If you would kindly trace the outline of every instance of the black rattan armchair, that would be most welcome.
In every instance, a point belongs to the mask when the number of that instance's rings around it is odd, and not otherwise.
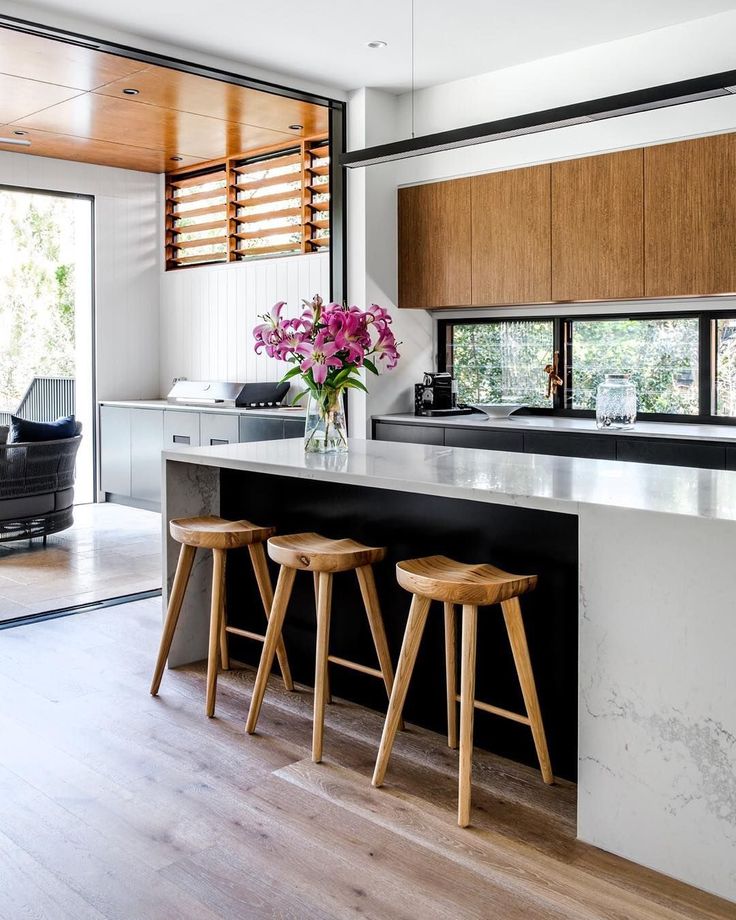
[[[0,542],[45,536],[65,529],[73,525],[73,504],[76,455],[81,441],[81,426],[77,428],[78,434],[72,438],[50,441],[0,444]]]

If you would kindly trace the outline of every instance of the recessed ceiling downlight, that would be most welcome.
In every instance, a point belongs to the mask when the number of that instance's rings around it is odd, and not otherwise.
[[[129,87],[122,90],[123,94],[131,96],[137,96],[140,92],[138,89]]]
[[[382,49],[388,47],[388,42],[381,40],[374,40],[366,43],[366,46],[371,49]]]
[[[169,158],[173,161],[178,162],[183,161],[183,157],[179,155],[174,155]]]
[[[294,123],[288,126],[290,131],[291,130],[296,131],[303,130],[303,125]]]

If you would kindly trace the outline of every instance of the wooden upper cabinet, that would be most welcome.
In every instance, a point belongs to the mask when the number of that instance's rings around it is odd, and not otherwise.
[[[646,148],[644,152],[645,176],[646,295],[652,297],[687,295],[701,295],[736,292],[736,135],[728,134]]]
[[[471,305],[471,241],[470,178],[398,189],[399,308],[426,308]]]
[[[561,162],[552,164],[552,297],[554,301],[635,298],[644,296],[643,150],[639,149]]]
[[[472,222],[472,305],[520,304],[551,301],[550,244],[550,165],[517,169],[478,176],[471,178]]]

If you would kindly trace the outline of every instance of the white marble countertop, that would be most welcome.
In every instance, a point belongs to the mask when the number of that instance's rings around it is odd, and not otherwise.
[[[183,446],[162,452],[165,460],[312,480],[316,479],[393,490],[578,514],[583,505],[672,514],[715,520],[736,521],[736,472],[506,452],[375,441],[351,440],[348,454],[305,455],[301,438],[195,448]]]
[[[162,398],[142,400],[100,400],[98,405],[103,405],[128,408],[153,409],[164,409],[174,411],[205,412],[215,412],[219,414],[239,415],[244,414],[256,416],[276,416],[304,418],[306,413],[303,407],[262,408],[252,409],[203,404],[199,405],[191,405],[171,403]]]
[[[406,413],[373,416],[374,421],[444,427],[508,429],[512,428],[530,431],[553,432],[568,432],[594,434],[604,437],[633,437],[687,439],[736,444],[736,426],[711,424],[638,421],[632,430],[597,430],[594,419],[550,416],[517,415],[504,419],[489,419],[479,414],[444,417],[426,417]]]

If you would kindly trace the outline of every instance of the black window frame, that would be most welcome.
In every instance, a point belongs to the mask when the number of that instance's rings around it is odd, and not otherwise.
[[[697,309],[649,312],[620,312],[543,315],[538,314],[476,318],[472,317],[438,318],[438,343],[437,366],[439,371],[447,370],[448,347],[452,340],[452,326],[457,325],[528,321],[529,322],[553,322],[553,350],[560,353],[560,374],[564,384],[554,394],[553,407],[529,407],[522,410],[525,414],[556,416],[574,418],[595,418],[595,411],[572,408],[572,351],[573,347],[572,326],[574,322],[587,321],[681,319],[697,319],[699,325],[698,348],[698,388],[699,414],[655,413],[640,412],[638,416],[641,420],[700,424],[736,425],[736,417],[715,415],[716,387],[716,321],[720,319],[736,318],[736,308],[701,310]]]

